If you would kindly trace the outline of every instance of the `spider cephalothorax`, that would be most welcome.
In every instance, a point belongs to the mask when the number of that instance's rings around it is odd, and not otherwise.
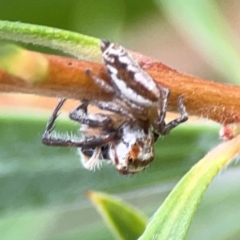
[[[180,113],[180,117],[166,124],[165,119],[169,94],[169,90],[157,84],[139,65],[127,52],[123,47],[106,41],[101,41],[101,47],[103,59],[111,80],[111,86],[88,70],[86,72],[97,84],[107,92],[113,93],[114,97],[112,102],[94,101],[89,101],[85,100],[75,109],[70,114],[70,118],[82,124],[80,130],[82,134],[81,138],[68,137],[64,138],[52,133],[53,125],[63,104],[65,99],[61,100],[54,111],[47,125],[42,139],[44,144],[55,146],[70,146],[78,148],[84,168],[91,170],[105,161],[109,161],[114,164],[118,171],[123,174],[135,173],[144,169],[154,159],[154,143],[159,135],[165,135],[173,128],[181,123],[186,121],[188,117],[183,102],[183,95],[178,98],[178,108]],[[101,109],[109,111],[109,114],[88,114],[88,104],[95,105]]]

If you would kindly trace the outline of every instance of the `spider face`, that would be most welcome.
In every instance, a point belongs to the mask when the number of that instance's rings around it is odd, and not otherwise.
[[[135,173],[143,170],[153,160],[154,156],[154,134],[149,128],[146,133],[141,127],[137,125],[133,126],[127,123],[122,126],[122,136],[119,142],[108,144],[110,145],[109,150],[109,157],[117,169],[120,173],[125,174]]]
[[[78,148],[82,163],[85,168],[89,170],[93,170],[104,162],[109,162],[115,165],[116,169],[122,174],[132,174],[141,171],[146,168],[154,158],[154,143],[159,135],[164,135],[174,128],[188,119],[187,113],[183,103],[183,96],[179,96],[177,104],[180,113],[180,117],[168,123],[165,122],[166,113],[169,94],[169,90],[158,84],[151,78],[127,52],[123,47],[103,40],[101,43],[102,56],[112,84],[108,84],[103,80],[96,76],[87,69],[86,74],[101,88],[106,92],[111,93],[115,96],[111,102],[93,101],[83,100],[81,104],[70,113],[69,117],[74,121],[81,123],[80,131],[82,135],[81,138],[52,134],[53,126],[59,111],[66,99],[61,99],[48,122],[42,137],[42,142],[47,145],[56,146],[66,146]],[[88,114],[88,104],[97,106],[101,109],[106,110],[112,114]]]

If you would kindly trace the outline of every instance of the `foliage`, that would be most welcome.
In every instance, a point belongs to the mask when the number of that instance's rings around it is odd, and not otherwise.
[[[140,239],[148,239],[153,236],[157,239],[183,239],[196,209],[204,192],[212,179],[232,158],[238,151],[238,143],[236,139],[217,148],[205,158],[189,171],[191,167],[211,149],[218,144],[217,135],[218,126],[214,124],[187,124],[178,128],[169,135],[159,140],[156,145],[156,159],[145,172],[135,176],[127,177],[119,176],[112,166],[106,166],[100,171],[94,172],[88,172],[79,165],[77,153],[68,149],[48,148],[41,145],[40,138],[47,116],[31,116],[18,112],[12,116],[8,112],[1,110],[0,129],[1,134],[0,145],[0,207],[1,211],[0,226],[0,238],[5,240],[12,239],[51,239],[56,240],[91,239],[108,239],[112,237],[85,197],[84,192],[91,189],[117,194],[124,198],[149,216],[153,215],[146,231]],[[53,21],[45,24],[72,29],[98,37],[114,39],[119,37],[122,33],[124,24],[128,25],[157,13],[153,3],[137,4],[134,0],[117,3],[107,0],[108,5],[98,2],[92,2],[74,1],[65,8],[65,1],[51,1],[49,8],[44,8],[45,14]],[[239,173],[236,163],[213,182],[198,211],[186,239],[234,239],[239,233],[238,219],[240,214],[238,205],[239,199],[238,189]],[[12,12],[6,18],[10,20],[18,20],[21,10],[24,14],[21,20],[27,22],[40,23],[44,26],[43,14],[37,14],[32,18],[31,10],[26,11],[23,4],[14,11],[10,11],[5,0],[1,3],[0,16],[4,17],[5,12]],[[227,37],[217,50],[227,53],[228,63],[234,58],[235,67],[238,62],[238,57],[227,42]],[[171,1],[166,5],[162,0],[161,10],[181,16],[180,8]],[[209,48],[216,43],[224,32],[220,30],[220,35],[212,35],[205,28],[201,28],[211,41],[205,42]],[[195,27],[194,17],[202,16],[197,8],[199,15],[190,14],[183,8],[186,15],[192,17],[186,20],[192,23],[191,30]],[[62,130],[77,131],[77,126],[72,126],[64,121],[61,126]],[[98,39],[92,39],[92,42],[82,42],[85,50],[97,45]],[[25,5],[32,9],[43,6],[39,3],[29,3]],[[229,72],[228,68],[223,70],[221,64],[217,67],[229,74],[237,75],[237,70]],[[165,199],[172,189],[184,174],[186,174],[166,200]],[[64,41],[65,32],[59,30],[60,38]],[[85,35],[69,35],[83,40]],[[83,51],[83,56],[89,56],[81,47],[77,55]],[[91,9],[91,15],[87,14],[83,9]],[[130,6],[134,6],[135,12],[131,15]],[[69,44],[70,48],[70,53],[74,52],[73,45]],[[116,212],[120,214],[124,212],[116,207]],[[48,45],[47,40],[45,46],[53,47],[54,42]],[[72,22],[71,26],[66,27],[66,22]],[[126,203],[118,205],[122,210]],[[134,209],[128,214],[137,214]],[[64,12],[68,13],[67,17],[62,17]],[[156,213],[156,209],[164,202],[162,206]],[[56,48],[62,50],[66,45],[62,46]],[[87,28],[87,23],[94,27]],[[16,29],[9,31],[16,34]],[[50,5],[55,8],[52,12]],[[57,21],[57,14],[61,21]],[[36,28],[37,35],[40,29]],[[120,239],[129,239],[125,236]],[[108,15],[108,20],[103,18]],[[100,30],[100,24],[104,27]],[[93,61],[97,57],[93,55]],[[21,38],[20,34],[17,40]]]

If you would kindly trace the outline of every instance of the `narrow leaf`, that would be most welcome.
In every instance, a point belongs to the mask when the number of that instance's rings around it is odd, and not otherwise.
[[[35,45],[39,45],[59,50],[66,53],[70,54],[78,58],[82,58],[97,62],[101,62],[101,57],[99,45],[99,39],[69,31],[43,26],[23,23],[17,22],[4,21],[0,21],[0,39],[11,40],[26,43],[31,43]]]
[[[138,238],[143,232],[145,228],[146,224],[146,217],[132,206],[129,205],[121,200],[117,198],[103,193],[97,192],[88,192],[87,194],[98,210],[114,234],[118,239],[129,240],[134,240]]]
[[[140,238],[140,240],[157,239],[162,240],[173,239],[177,239],[179,240],[184,239],[192,219],[194,213],[201,199],[203,194],[215,175],[240,151],[240,135],[238,137],[228,142],[223,143],[211,151],[192,168],[182,179],[168,197],[164,203],[157,211],[152,218],[143,234]]]

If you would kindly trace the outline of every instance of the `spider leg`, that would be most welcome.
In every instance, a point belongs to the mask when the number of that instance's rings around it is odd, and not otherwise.
[[[61,99],[60,100],[53,112],[46,126],[45,133],[46,131],[48,132],[52,132],[54,128],[54,124],[59,114],[60,113],[58,113],[61,108],[66,100],[66,99],[63,98]]]
[[[159,128],[161,127],[162,128],[166,125],[165,123],[165,119],[167,111],[167,106],[168,100],[170,93],[170,91],[166,88],[162,87],[160,88],[161,94],[161,101],[160,114],[156,123],[156,124],[155,128],[159,131],[158,132],[154,131],[154,142],[156,142],[157,141],[161,131],[160,130]],[[164,134],[162,133],[161,133],[162,135]]]
[[[109,158],[109,147],[110,147],[108,143],[107,145],[105,145],[101,146],[101,155],[100,153],[101,160],[103,160],[107,161]],[[95,150],[94,148],[82,148],[79,150],[81,155],[82,153],[85,157],[86,158],[90,158],[93,154]]]
[[[81,148],[79,151],[82,163],[85,168],[89,170],[95,170],[95,167],[100,167],[101,161],[99,161],[99,157],[101,153],[101,147],[96,147],[93,151],[91,155],[92,156],[85,155]]]
[[[115,91],[113,87],[111,85],[107,83],[102,79],[93,74],[91,70],[88,69],[85,71],[87,76],[88,76],[101,88],[106,92],[109,93],[113,93],[111,94],[115,93]]]
[[[160,114],[158,119],[158,123],[159,121],[160,123],[164,121],[166,116],[167,110],[168,98],[169,100],[170,91],[166,88],[162,87],[160,88],[161,94],[161,103]]]
[[[131,113],[120,106],[116,103],[112,102],[96,101],[91,101],[91,105],[92,104],[98,107],[103,110],[106,110],[111,112],[116,113],[120,115],[125,116],[131,119],[135,118],[134,117]]]
[[[183,103],[184,96],[180,96],[178,99],[178,104],[177,102],[179,113],[180,113],[180,117],[176,119],[173,120],[167,124],[166,124],[164,119],[159,119],[156,124],[156,129],[161,135],[165,135],[171,131],[169,130],[171,130],[180,124],[188,120],[188,115],[186,111],[186,109]]]
[[[60,109],[66,100],[67,99],[61,99],[60,101],[54,110],[47,124],[44,132],[42,136],[42,140],[43,144],[53,146],[64,146],[69,147],[67,146],[76,147],[94,148],[100,145],[104,145],[113,140],[116,138],[116,132],[111,132],[107,134],[101,136],[95,137],[88,137],[85,139],[80,139],[75,136],[69,136],[58,134],[55,132],[53,132],[54,126],[54,124],[58,116],[58,113]]]
[[[72,111],[70,112],[69,117],[73,120],[82,123],[80,124],[85,124],[89,126],[90,127],[102,127],[107,126],[111,123],[111,119],[110,117],[103,114],[98,114],[98,118],[90,118],[87,113],[88,101],[83,101],[81,104]]]
[[[83,140],[76,137],[77,136],[60,135],[54,132],[49,132],[45,131],[42,137],[42,140],[43,144],[53,146],[58,146],[73,147],[82,148],[80,147],[87,148],[94,148],[100,145],[105,145],[112,141],[116,139],[116,133],[112,133],[97,137],[90,137]]]
[[[132,110],[130,111],[137,115],[144,116],[148,113],[146,112],[145,108],[140,105],[138,105],[129,99],[122,95],[119,96],[119,97],[115,99],[115,100],[117,104],[123,102]]]

